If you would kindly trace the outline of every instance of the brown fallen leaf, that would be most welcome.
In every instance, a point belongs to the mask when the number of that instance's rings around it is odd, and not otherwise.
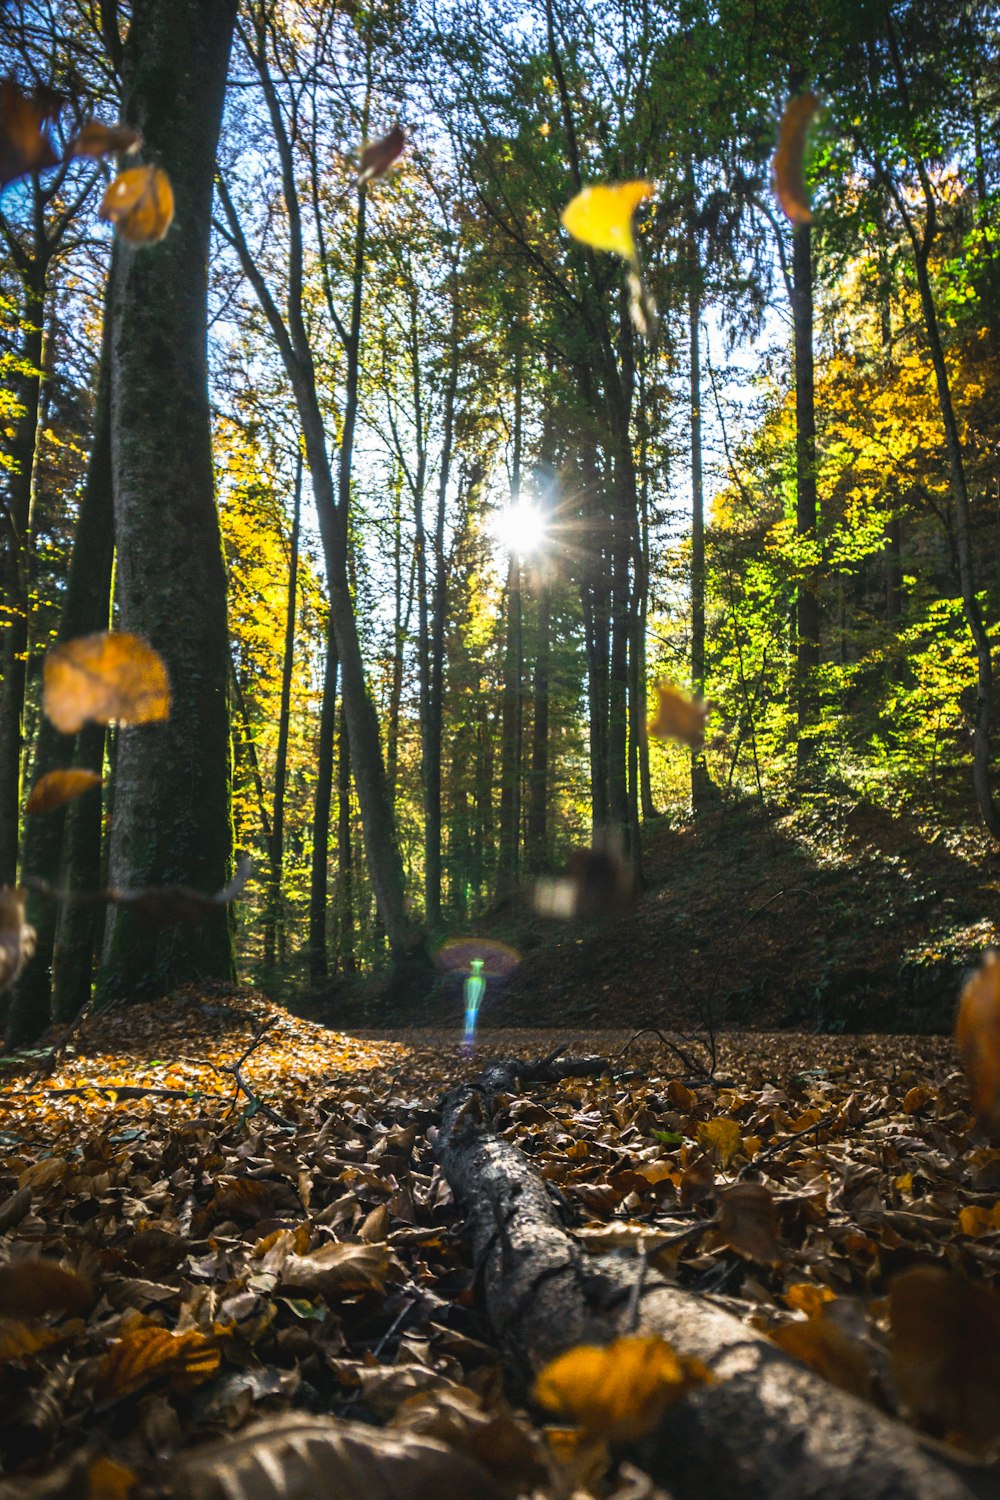
[[[156,244],[166,235],[174,216],[174,197],[169,177],[162,169],[153,165],[128,168],[110,183],[105,192],[98,211],[100,219],[113,223],[118,236],[135,247]]]
[[[81,130],[71,142],[67,150],[67,156],[85,156],[97,159],[116,153],[128,153],[139,148],[142,143],[141,133],[125,125],[108,125],[95,120],[90,120],[84,124]]]
[[[648,722],[648,732],[659,738],[679,740],[697,751],[704,745],[705,729],[709,711],[708,705],[701,699],[692,699],[672,685],[663,683],[656,686],[657,706],[655,714]]]
[[[25,892],[19,888],[0,886],[0,991],[13,982],[34,953],[36,936],[34,928],[24,921],[25,903]]]
[[[805,183],[803,165],[808,130],[820,104],[815,94],[807,92],[788,101],[780,122],[778,141],[772,164],[775,193],[786,216],[796,225],[808,224],[813,218]]]
[[[679,1195],[682,1206],[690,1207],[713,1194],[715,1175],[711,1159],[708,1155],[700,1154],[685,1167],[681,1175],[679,1187]]]
[[[776,1345],[841,1389],[866,1400],[871,1400],[874,1381],[868,1354],[861,1342],[853,1338],[833,1320],[816,1311],[806,1319],[789,1322],[772,1331],[769,1336]]]
[[[957,1016],[955,1039],[970,1085],[972,1109],[980,1123],[991,1132],[1000,1132],[1000,953],[989,948],[983,955],[979,967],[966,982],[961,995]]]
[[[358,185],[374,180],[381,176],[398,160],[407,144],[407,138],[404,129],[397,124],[386,135],[364,145],[360,153],[360,169],[358,177]]]
[[[391,1433],[357,1423],[291,1413],[262,1422],[182,1456],[174,1465],[175,1491],[187,1500],[295,1500],[324,1496],[363,1496],[368,1500],[502,1500],[505,1493],[485,1467],[433,1438],[412,1434]]]
[[[58,163],[59,158],[53,147],[47,126],[58,110],[59,97],[48,91],[36,90],[29,94],[24,93],[13,78],[0,80],[0,189],[20,176],[41,171]]]
[[[102,1401],[117,1399],[143,1387],[153,1381],[168,1380],[174,1390],[184,1390],[200,1384],[212,1376],[219,1366],[221,1358],[217,1343],[196,1328],[179,1335],[160,1327],[143,1326],[131,1330],[112,1344],[99,1363],[95,1380],[95,1396]]]
[[[321,1296],[329,1300],[359,1292],[383,1292],[387,1280],[397,1272],[398,1264],[384,1244],[365,1244],[331,1243],[306,1256],[288,1255],[281,1270],[281,1290],[293,1290]]]
[[[537,1400],[547,1408],[573,1418],[589,1435],[612,1441],[627,1441],[639,1438],[655,1427],[668,1407],[682,1398],[692,1387],[712,1381],[711,1372],[699,1361],[676,1355],[669,1343],[658,1337],[625,1337],[618,1338],[606,1346],[578,1345],[549,1362],[537,1376],[534,1393]]]
[[[54,770],[41,777],[32,789],[24,811],[32,815],[48,812],[93,788],[102,784],[102,776],[91,770],[81,769]]]
[[[778,1264],[786,1258],[778,1240],[778,1219],[776,1205],[768,1188],[760,1183],[749,1182],[715,1190],[718,1209],[718,1233],[728,1246],[752,1260],[765,1264]]]
[[[60,1330],[3,1316],[0,1320],[0,1362],[19,1361],[30,1358],[36,1353],[59,1341],[63,1336]]]
[[[143,639],[128,632],[99,632],[57,645],[46,655],[43,668],[43,703],[46,714],[60,733],[75,733],[87,722],[129,725],[161,721],[170,717],[170,687],[166,669],[158,653]]]
[[[991,1289],[971,1283],[958,1274],[937,1266],[923,1265],[898,1275],[891,1284],[889,1298],[893,1373],[902,1402],[924,1427],[975,1453],[991,1450],[1000,1438],[1000,1295]]]
[[[33,1257],[27,1257],[0,1267],[0,1315],[8,1317],[33,1318],[52,1313],[65,1312],[76,1314],[84,1312],[93,1302],[93,1289],[88,1278],[76,1271],[52,1261]]]

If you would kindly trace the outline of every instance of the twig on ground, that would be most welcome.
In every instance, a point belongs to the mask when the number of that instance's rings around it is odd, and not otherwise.
[[[680,1046],[669,1038],[658,1027],[648,1026],[640,1029],[629,1038],[615,1058],[615,1062],[619,1061],[630,1047],[644,1035],[655,1034],[661,1042],[676,1054],[686,1069],[693,1075],[699,1075],[711,1082],[716,1065],[714,1051],[708,1044],[694,1039],[684,1039],[698,1041],[698,1044],[704,1046],[711,1059],[711,1069],[707,1070],[684,1052]]]
[[[294,1130],[295,1126],[265,1103],[254,1091],[241,1072],[242,1066],[262,1042],[268,1032],[276,1023],[277,1018],[273,1017],[260,1023],[250,1044],[234,1065],[213,1065],[216,1072],[229,1074],[233,1079],[236,1087],[233,1098],[224,1118],[228,1118],[232,1114],[241,1091],[247,1097],[254,1112],[259,1112],[274,1123],[286,1129]]]

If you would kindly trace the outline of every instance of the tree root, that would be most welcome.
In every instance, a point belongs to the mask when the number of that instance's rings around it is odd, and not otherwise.
[[[703,1359],[717,1378],[670,1410],[660,1427],[629,1454],[678,1500],[954,1500],[998,1493],[996,1469],[930,1453],[915,1433],[894,1418],[832,1386],[704,1298],[676,1287],[646,1267],[637,1291],[635,1264],[611,1257],[584,1256],[565,1229],[553,1194],[522,1152],[492,1132],[491,1117],[496,1094],[516,1091],[517,1080],[543,1076],[556,1060],[492,1063],[474,1083],[453,1090],[444,1098],[436,1157],[466,1216],[486,1309],[512,1375],[525,1387],[542,1364],[577,1341],[607,1341],[634,1328],[664,1337],[679,1353]]]

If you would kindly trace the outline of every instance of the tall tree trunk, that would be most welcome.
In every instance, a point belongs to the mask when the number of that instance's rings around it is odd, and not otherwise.
[[[71,898],[88,894],[106,885],[102,852],[102,800],[97,794],[88,794],[69,804],[62,839],[62,884],[72,897],[59,909],[52,956],[51,1018],[58,1023],[70,1022],[89,1001],[92,989],[94,962],[104,925],[104,912],[96,903]],[[87,724],[78,733],[72,765],[101,774],[103,770],[107,732],[104,725]]]
[[[515,546],[510,555],[506,590],[507,612],[507,631],[504,655],[500,784],[500,838],[498,891],[502,892],[517,884],[520,859],[522,742],[523,738],[523,635],[521,561]],[[523,420],[523,353],[519,344],[515,353],[513,447],[510,496],[512,510],[520,503]]]
[[[650,556],[649,499],[649,457],[648,452],[649,416],[647,411],[645,382],[646,360],[642,353],[638,362],[639,389],[636,413],[638,427],[640,479],[638,496],[639,510],[639,575],[637,582],[639,616],[637,644],[636,695],[641,710],[637,726],[640,803],[641,818],[647,820],[657,816],[652,794],[647,723],[648,676],[647,669],[647,633],[649,598]]]
[[[319,737],[317,749],[317,776],[314,803],[312,860],[311,865],[309,911],[309,970],[311,983],[317,983],[328,976],[327,929],[327,902],[330,816],[332,795],[338,667],[336,645],[332,626],[328,626],[328,633]]]
[[[425,737],[425,841],[426,919],[432,933],[439,928],[441,920],[442,847],[442,780],[444,667],[447,594],[445,543],[446,509],[454,440],[454,423],[459,371],[459,322],[460,300],[457,283],[453,282],[448,377],[444,401],[444,418],[433,541],[434,573],[430,623],[427,730]]]
[[[273,807],[269,845],[269,881],[264,942],[264,963],[273,967],[277,953],[284,957],[285,937],[282,907],[282,884],[284,845],[284,810],[289,732],[291,683],[294,660],[301,499],[303,462],[300,454],[297,458],[291,540],[277,745],[275,760]]]
[[[793,231],[793,267],[792,304],[794,336],[796,419],[796,530],[799,540],[813,547],[816,541],[817,505],[813,339],[813,289],[810,224],[797,225]],[[796,625],[797,770],[800,779],[806,775],[812,759],[813,746],[809,731],[815,719],[815,677],[819,659],[819,611],[814,569],[800,581],[797,598]]]
[[[546,869],[548,861],[549,722],[550,661],[551,653],[551,585],[542,568],[536,571],[536,622],[535,665],[532,694],[532,718],[531,763],[526,836],[526,865],[535,872]]]
[[[91,452],[79,510],[58,631],[60,642],[108,628],[113,557],[113,506],[111,444],[109,281],[98,381]],[[95,906],[83,904],[74,911],[75,922],[62,922],[70,911],[36,895],[29,895],[27,915],[37,933],[35,956],[18,981],[12,999],[8,1037],[10,1046],[28,1045],[46,1028],[51,1010],[60,1018],[61,1002],[51,1004],[52,969],[58,930],[66,967],[68,928],[73,925],[83,932],[86,951],[81,967],[87,984],[73,982],[74,998],[85,999],[89,990]],[[71,809],[64,806],[27,819],[22,852],[22,876],[55,884],[60,879],[74,891],[80,891],[81,864],[88,878],[100,864],[101,796],[92,790],[82,798],[87,805],[72,821],[72,848],[64,859],[64,832]],[[104,727],[90,726],[75,738],[59,734],[44,714],[40,722],[35,758],[35,777],[76,764],[100,772],[104,746]],[[83,837],[94,840],[97,848],[83,849]]]
[[[340,716],[338,767],[338,870],[337,893],[338,935],[338,967],[343,975],[353,975],[356,971],[355,936],[355,911],[351,817],[351,763],[349,735],[343,709]]]
[[[17,385],[21,410],[7,454],[10,464],[5,511],[0,648],[0,884],[15,884],[17,876],[24,704],[26,681],[26,655],[28,645],[30,523],[42,386],[43,331],[48,270],[47,257],[38,255],[23,275],[24,304],[22,314],[23,337],[20,353],[23,369]]]
[[[144,636],[161,655],[170,675],[172,702],[169,723],[120,730],[110,864],[112,882],[125,887],[181,883],[209,892],[225,884],[231,864],[232,842],[228,687],[229,659],[225,572],[215,503],[207,380],[207,277],[215,160],[237,0],[134,0],[124,60],[124,119],[141,130],[149,157],[168,170],[176,200],[176,221],[160,245],[122,252],[112,298],[112,448],[121,627]],[[150,930],[132,908],[120,904],[110,911],[98,992],[103,1000],[160,993],[185,980],[234,977],[229,912],[220,907],[196,925]]]

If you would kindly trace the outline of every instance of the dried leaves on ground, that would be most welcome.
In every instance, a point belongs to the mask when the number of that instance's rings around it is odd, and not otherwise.
[[[482,1495],[651,1494],[605,1445],[638,1432],[702,1373],[662,1346],[578,1352],[530,1393],[508,1386],[480,1306],[460,1216],[432,1155],[438,1094],[492,1056],[535,1055],[557,1040],[612,1061],[607,1075],[534,1086],[504,1100],[498,1129],[522,1148],[557,1193],[581,1248],[656,1267],[693,1292],[716,1299],[830,1381],[982,1457],[1000,1442],[999,1302],[992,1286],[1000,1260],[1000,1150],[977,1125],[953,1046],[942,1039],[725,1036],[715,1080],[685,1073],[660,1039],[607,1034],[489,1033],[475,1056],[461,1050],[456,1031],[353,1039],[291,1017],[250,991],[189,992],[156,1007],[114,1009],[89,1023],[49,1078],[33,1081],[30,1058],[8,1059],[0,1101],[0,1448],[7,1496],[258,1496],[353,1493],[390,1497]],[[602,1360],[629,1371],[639,1349],[643,1381],[609,1379]]]

